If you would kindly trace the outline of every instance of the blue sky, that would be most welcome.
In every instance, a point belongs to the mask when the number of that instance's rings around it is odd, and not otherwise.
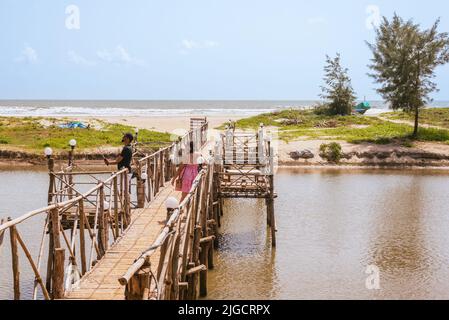
[[[395,11],[405,18],[412,18],[426,27],[431,25],[436,18],[442,17],[440,31],[449,31],[449,2],[445,0],[409,1],[403,0],[368,1],[360,0],[317,0],[313,1],[289,0],[131,0],[127,1],[107,0],[0,0],[0,99],[274,99],[316,99],[320,91],[325,55],[340,52],[344,63],[348,67],[359,98],[378,99],[372,79],[366,76],[371,55],[364,41],[373,41],[374,33],[368,26],[380,15],[391,17]],[[436,100],[449,100],[449,65],[439,68],[436,80],[441,91],[433,95]]]

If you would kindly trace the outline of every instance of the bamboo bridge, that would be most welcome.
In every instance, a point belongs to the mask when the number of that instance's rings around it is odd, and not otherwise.
[[[208,124],[205,118],[191,119],[189,132],[170,146],[148,155],[139,151],[139,142],[135,145],[133,176],[125,169],[117,172],[99,171],[86,171],[73,162],[74,142],[69,156],[69,166],[59,171],[55,171],[53,159],[48,154],[49,179],[48,206],[27,213],[15,219],[1,219],[0,224],[0,249],[5,235],[9,231],[14,299],[21,299],[21,289],[26,285],[20,282],[20,256],[24,255],[34,274],[33,299],[155,300],[192,299],[207,295],[207,270],[214,268],[214,250],[220,249],[218,240],[225,198],[265,198],[267,210],[267,225],[271,233],[272,246],[276,244],[276,227],[274,211],[274,187],[273,148],[262,124],[256,133],[238,132],[231,123],[213,145],[208,136]],[[179,196],[170,183],[182,155],[188,148],[191,140],[203,154],[201,170],[195,180],[189,194],[180,204],[177,200]],[[43,216],[44,221],[37,258],[34,258],[18,230],[35,216]]]

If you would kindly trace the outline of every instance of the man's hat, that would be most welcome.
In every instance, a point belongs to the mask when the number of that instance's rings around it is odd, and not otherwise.
[[[123,142],[125,138],[127,138],[131,141],[133,141],[134,137],[131,133],[126,133],[123,135],[122,142]]]

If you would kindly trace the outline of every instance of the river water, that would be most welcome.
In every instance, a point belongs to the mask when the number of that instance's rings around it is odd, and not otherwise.
[[[266,227],[266,213],[263,200],[227,200],[221,230],[220,247],[215,256],[215,269],[209,273],[209,299],[442,299],[449,299],[449,199],[447,195],[448,173],[443,171],[415,170],[281,169],[276,176],[275,181],[278,198],[274,201],[277,226],[277,248],[272,250]],[[0,171],[0,216],[15,217],[27,211],[45,205],[48,177],[45,171]],[[9,240],[7,236],[0,254],[0,299],[11,299],[11,269],[9,251]],[[41,219],[37,218],[34,222],[20,225],[19,230],[25,241],[36,257],[42,225]],[[23,298],[30,298],[33,278],[24,257],[21,256]],[[366,280],[378,279],[378,289],[374,289],[376,282]]]

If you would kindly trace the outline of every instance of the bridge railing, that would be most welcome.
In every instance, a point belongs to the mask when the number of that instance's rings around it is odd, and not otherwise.
[[[109,247],[120,238],[131,222],[131,209],[135,207],[143,207],[154,199],[164,185],[173,175],[179,151],[186,147],[190,141],[195,141],[202,146],[207,140],[208,123],[189,132],[171,145],[136,161],[136,183],[133,184],[127,169],[117,172],[99,171],[85,171],[71,161],[67,167],[57,172],[53,171],[53,161],[49,156],[49,175],[48,206],[27,213],[15,219],[1,220],[0,225],[0,250],[2,246],[5,234],[9,229],[14,299],[21,299],[21,286],[19,250],[21,248],[34,274],[33,300],[39,298],[39,292],[44,299],[58,299],[63,297],[66,292],[76,286],[80,278],[85,274],[102,258]],[[21,225],[37,216],[41,217],[44,224],[36,259],[35,254],[25,242],[18,229]],[[131,194],[135,195],[136,203],[132,201]],[[47,257],[43,254],[48,248]],[[88,189],[84,192],[80,189]]]
[[[157,300],[172,299],[194,299],[198,293],[198,284],[200,291],[200,295],[205,295],[207,288],[207,269],[213,266],[213,244],[215,237],[214,233],[218,212],[215,208],[214,201],[215,188],[213,180],[214,168],[213,160],[211,158],[209,163],[205,165],[194,181],[190,193],[177,208],[168,210],[166,224],[153,244],[136,259],[134,263],[118,281],[125,287],[125,297],[130,300],[142,300],[153,299]],[[153,265],[155,256],[159,256],[158,265]]]
[[[33,298],[36,299],[39,287],[44,299],[58,299],[63,297],[65,290],[69,290],[105,253],[111,243],[118,238],[129,223],[130,216],[129,197],[127,183],[127,169],[112,174],[108,179],[99,182],[96,186],[82,194],[76,192],[71,199],[61,202],[56,202],[45,207],[30,212],[15,219],[9,219],[0,226],[0,232],[2,236],[8,229],[10,234],[13,281],[14,299],[20,299],[21,293],[19,251],[19,246],[25,255],[34,273],[35,279],[33,293]],[[37,258],[33,258],[32,253],[20,234],[19,226],[34,217],[44,215],[44,225]],[[48,255],[46,263],[46,277],[43,276],[42,265],[44,261],[44,247],[48,247]],[[106,187],[110,190],[109,202],[106,201]],[[59,173],[50,173],[56,178]],[[96,198],[95,202],[91,201],[92,197]],[[65,232],[70,230],[70,236]],[[125,183],[118,184],[118,180]],[[65,258],[68,251],[68,259]]]

